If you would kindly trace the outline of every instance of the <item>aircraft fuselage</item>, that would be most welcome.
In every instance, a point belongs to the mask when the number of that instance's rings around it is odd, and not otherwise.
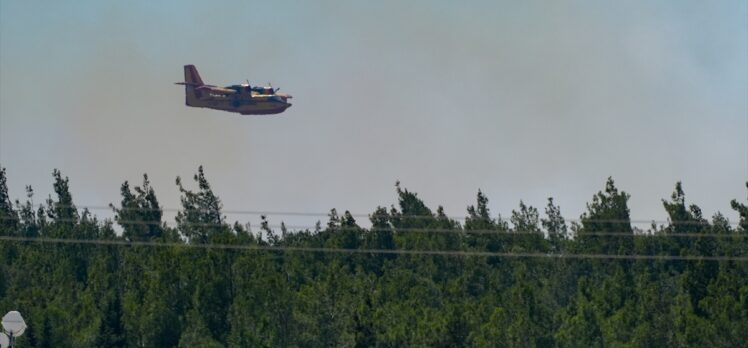
[[[204,84],[194,65],[184,65],[185,82],[176,82],[176,84],[185,86],[185,105],[193,107],[207,108],[237,113],[244,115],[264,115],[281,113],[292,105],[287,101],[293,97],[284,93],[276,93],[277,89],[271,86],[265,87],[250,86],[247,84],[222,87]]]
[[[249,94],[234,94],[230,95],[208,94],[203,96],[190,98],[189,91],[186,98],[186,105],[193,107],[207,108],[238,113],[244,115],[260,115],[277,114],[284,111],[292,105],[284,100],[281,96],[275,95],[268,95],[254,94],[250,96]]]

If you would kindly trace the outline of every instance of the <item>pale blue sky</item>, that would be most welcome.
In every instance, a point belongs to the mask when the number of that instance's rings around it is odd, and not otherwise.
[[[472,2],[436,1],[26,1],[0,0],[0,165],[7,167],[12,196],[22,198],[24,184],[35,187],[38,203],[51,191],[51,170],[58,167],[69,178],[78,205],[102,205],[119,201],[119,186],[125,179],[137,184],[147,171],[164,207],[179,207],[175,176],[190,178],[201,163],[226,209],[325,212],[334,207],[362,214],[395,202],[394,184],[397,179],[433,207],[443,204],[449,215],[463,216],[480,188],[490,197],[492,211],[507,216],[520,200],[542,208],[548,195],[556,198],[566,218],[576,218],[610,175],[631,196],[630,205],[634,219],[664,219],[660,199],[669,197],[677,180],[683,181],[688,200],[701,206],[708,215],[720,210],[736,221],[728,201],[746,198],[745,182],[748,178],[748,7],[745,1],[476,1]],[[280,116],[248,117],[184,106],[183,90],[171,83],[182,80],[182,64],[196,64],[205,82],[221,85],[270,82],[294,96],[294,106]]]

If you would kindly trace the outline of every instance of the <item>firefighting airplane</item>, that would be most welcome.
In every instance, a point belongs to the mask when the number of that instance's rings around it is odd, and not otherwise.
[[[185,81],[174,83],[185,86],[186,106],[207,108],[238,113],[245,115],[258,115],[277,114],[283,112],[293,104],[287,102],[293,96],[283,93],[275,93],[279,90],[270,86],[265,87],[251,86],[247,84],[234,85],[223,87],[204,84],[194,65],[184,65]]]

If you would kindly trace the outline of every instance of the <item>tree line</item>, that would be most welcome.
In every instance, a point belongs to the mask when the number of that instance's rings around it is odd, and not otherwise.
[[[593,195],[580,219],[569,222],[551,197],[542,211],[522,202],[507,218],[491,213],[486,195],[478,191],[475,203],[467,207],[464,221],[448,217],[442,207],[430,208],[416,194],[396,183],[396,205],[374,208],[366,228],[348,211],[331,210],[326,222],[318,222],[314,229],[290,230],[282,223],[276,230],[264,216],[256,231],[246,224],[228,222],[201,166],[190,184],[176,178],[181,197],[175,225],[167,225],[160,202],[146,175],[138,186],[123,182],[119,204],[111,205],[115,217],[101,220],[88,210],[76,208],[67,177],[53,170],[54,195],[35,205],[33,189],[27,186],[25,200],[9,198],[5,169],[0,170],[0,311],[19,310],[29,327],[17,341],[19,347],[411,347],[609,347],[694,346],[739,347],[748,343],[748,206],[733,199],[729,205],[740,214],[736,225],[720,213],[706,218],[698,206],[687,203],[682,185],[677,182],[672,196],[662,201],[669,222],[642,231],[632,226],[627,195],[609,178],[602,189]],[[417,251],[451,251],[442,255],[424,254]]]

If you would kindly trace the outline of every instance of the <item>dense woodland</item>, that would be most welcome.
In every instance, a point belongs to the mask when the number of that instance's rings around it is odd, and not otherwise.
[[[18,340],[18,347],[288,347],[368,346],[585,347],[740,347],[748,343],[748,206],[734,199],[729,205],[739,213],[740,221],[731,223],[721,214],[705,218],[698,207],[687,202],[680,182],[662,203],[670,221],[641,230],[632,227],[627,204],[629,196],[609,179],[600,192],[592,195],[584,214],[566,221],[552,199],[541,209],[521,204],[505,218],[488,210],[488,198],[479,191],[464,220],[448,218],[442,208],[428,208],[416,194],[396,184],[394,206],[374,208],[365,224],[349,213],[333,211],[315,229],[299,231],[272,227],[266,218],[254,230],[245,224],[227,222],[220,203],[201,167],[191,183],[176,178],[182,197],[175,224],[167,225],[156,192],[145,175],[141,184],[123,183],[112,221],[99,219],[87,209],[77,209],[65,175],[53,171],[54,194],[39,205],[28,186],[25,200],[10,198],[4,169],[0,173],[0,313],[19,309],[30,328]],[[419,250],[454,252],[440,255],[418,253]],[[734,196],[746,196],[739,186]]]

